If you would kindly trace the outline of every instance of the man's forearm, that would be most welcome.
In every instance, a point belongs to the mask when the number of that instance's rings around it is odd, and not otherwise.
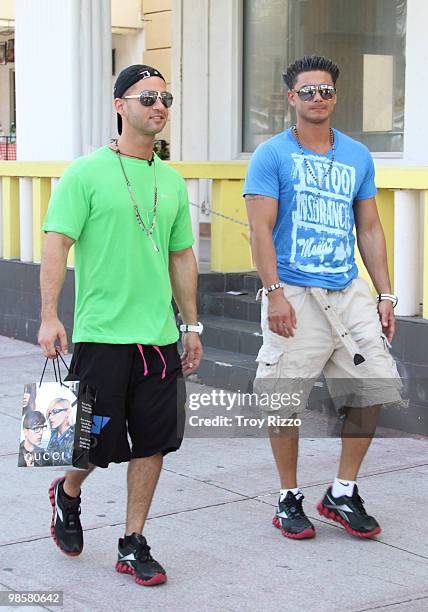
[[[377,292],[378,293],[391,293],[391,288],[387,260],[386,244],[382,226],[379,224],[367,231],[362,233],[357,233],[357,238],[359,250],[364,263]]]
[[[189,248],[184,251],[174,252],[170,252],[169,263],[169,271],[173,295],[179,309],[183,321],[187,324],[197,324],[197,309],[196,298],[198,271],[193,249]]]
[[[46,238],[45,242],[40,274],[41,298],[41,316],[42,320],[52,319],[57,317],[57,310],[59,298],[64,282],[65,277],[68,252],[70,247],[62,241],[59,237],[48,234]]]
[[[251,230],[251,245],[254,262],[264,287],[267,287],[278,282],[277,263],[276,254],[272,238],[272,234],[269,227],[261,227],[256,230],[258,231]]]

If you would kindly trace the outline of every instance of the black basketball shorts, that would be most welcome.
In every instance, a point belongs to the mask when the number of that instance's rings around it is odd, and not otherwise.
[[[76,343],[70,367],[69,380],[80,380],[96,389],[96,402],[92,424],[90,462],[98,467],[107,467],[110,462],[126,462],[134,458],[148,457],[160,453],[165,454],[178,450],[181,444],[184,430],[186,393],[180,358],[176,343],[164,346],[85,343]]]

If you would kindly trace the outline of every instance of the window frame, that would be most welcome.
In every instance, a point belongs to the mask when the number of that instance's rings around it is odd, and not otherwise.
[[[254,152],[243,151],[243,138],[244,100],[243,96],[244,86],[244,70],[243,66],[244,56],[244,0],[238,0],[238,19],[236,22],[236,29],[239,51],[233,59],[238,67],[236,72],[237,78],[235,81],[235,90],[233,93],[233,99],[239,100],[239,111],[238,119],[235,124],[237,126],[233,137],[233,150],[237,152],[233,159],[240,160],[249,160]],[[405,118],[405,109],[406,97],[405,95],[403,113],[404,118],[403,133],[403,150],[391,152],[374,151],[370,150],[372,157],[378,160],[399,160],[404,158],[405,150],[406,125]],[[408,17],[408,13],[406,13],[406,49],[408,30],[407,25]],[[404,82],[406,88],[406,73],[407,65],[405,61]],[[285,103],[286,90],[284,85],[284,105]],[[334,113],[333,115],[333,128],[334,126]]]

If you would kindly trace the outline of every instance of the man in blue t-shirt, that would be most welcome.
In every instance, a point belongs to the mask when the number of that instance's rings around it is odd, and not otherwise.
[[[342,432],[342,451],[337,477],[317,507],[320,514],[341,523],[353,536],[370,537],[381,531],[377,521],[366,513],[356,483],[357,474],[374,434],[380,404],[401,401],[399,375],[388,348],[395,331],[393,308],[397,300],[391,292],[385,241],[375,202],[374,164],[368,148],[331,127],[331,118],[337,99],[335,87],[340,68],[326,57],[306,56],[291,64],[283,76],[288,89],[288,101],[296,113],[296,125],[269,139],[257,148],[249,164],[244,190],[250,224],[253,256],[263,284],[262,313],[263,345],[257,357],[258,367],[254,388],[258,394],[268,394],[293,399],[280,404],[270,401],[266,409],[271,445],[282,484],[274,524],[287,537],[298,539],[315,537],[315,529],[302,509],[303,496],[297,484],[298,430],[299,419],[295,418],[304,408],[314,382],[324,373],[332,396],[341,402],[344,421]],[[354,226],[360,252],[378,294],[376,310],[368,284],[359,277],[354,257]]]

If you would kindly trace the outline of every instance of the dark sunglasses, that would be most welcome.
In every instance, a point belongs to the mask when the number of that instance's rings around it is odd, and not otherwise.
[[[49,416],[58,414],[64,411],[66,411],[69,409],[65,408],[55,408],[50,411]]]
[[[307,102],[313,100],[318,90],[319,94],[323,100],[331,100],[336,92],[336,88],[332,85],[328,84],[324,84],[314,85],[311,84],[303,86],[300,90],[293,90],[299,97],[302,101]]]
[[[173,100],[173,96],[170,92],[164,91],[144,90],[139,94],[124,96],[123,95],[122,99],[138,99],[143,106],[148,107],[153,106],[156,102],[159,97],[163,105],[167,108],[171,107]]]

